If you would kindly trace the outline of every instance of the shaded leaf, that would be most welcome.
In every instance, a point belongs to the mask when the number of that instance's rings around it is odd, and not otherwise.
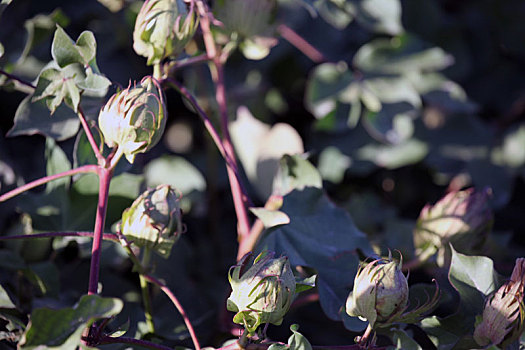
[[[359,262],[358,249],[368,255],[373,253],[364,234],[357,229],[348,215],[343,209],[335,207],[326,196],[321,189],[307,187],[302,190],[295,190],[284,197],[284,202],[281,211],[287,214],[290,219],[290,223],[269,231],[258,246],[258,250],[271,250],[288,256],[292,265],[306,266],[316,269],[318,274],[317,281],[321,305],[328,317],[335,320],[341,320],[340,312],[351,289]]]
[[[47,308],[34,309],[30,317],[30,321],[26,330],[20,343],[22,349],[74,349],[81,344],[81,335],[84,329],[93,323],[96,319],[114,316],[121,311],[123,304],[121,300],[114,298],[103,298],[97,295],[84,295],[74,307],[55,310]]]

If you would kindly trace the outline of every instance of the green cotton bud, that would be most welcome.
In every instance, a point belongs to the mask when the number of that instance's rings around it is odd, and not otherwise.
[[[481,191],[475,191],[473,187],[462,191],[453,191],[449,193],[432,206],[428,204],[421,211],[414,233],[414,241],[418,256],[431,255],[438,251],[438,263],[441,267],[446,264],[449,242],[453,245],[455,249],[464,253],[474,253],[482,247],[492,226],[493,215],[488,202],[491,192],[488,188]]]
[[[115,93],[101,110],[99,116],[99,126],[104,137],[106,144],[110,147],[118,146],[119,150],[129,162],[133,164],[136,154],[146,152],[158,143],[165,129],[167,113],[163,91],[155,78],[149,76],[142,79],[139,85],[133,86]]]
[[[346,311],[349,316],[358,316],[365,319],[370,323],[370,327],[375,328],[381,326],[381,322],[388,322],[393,317],[401,313],[406,309],[408,301],[408,282],[401,270],[401,265],[390,259],[377,259],[367,264],[364,268],[360,268],[356,275],[354,282],[353,291],[350,293],[346,302]]]
[[[525,258],[519,258],[516,261],[510,280],[505,283],[493,294],[488,297],[485,304],[481,320],[476,326],[473,336],[475,341],[482,346],[495,345],[503,349],[509,347],[518,339],[525,329],[525,302],[524,298],[525,286]]]
[[[182,231],[182,221],[181,223],[182,212],[180,206],[181,197],[170,185],[160,185],[153,189],[150,189],[141,194],[133,203],[132,205],[123,212],[120,228],[121,233],[129,240],[139,247],[147,247],[153,249],[162,256],[166,258],[169,256],[172,246],[178,239]]]
[[[133,47],[137,54],[147,57],[147,64],[150,65],[156,64],[168,57],[180,54],[184,49],[186,45],[193,37],[198,25],[198,18],[194,11],[192,2],[189,12],[183,0],[146,0],[143,5],[136,19],[133,35]]]
[[[253,334],[259,325],[269,323],[280,325],[294,298],[296,289],[296,282],[289,261],[287,257],[274,258],[274,252],[263,252],[257,256],[253,264],[248,270],[241,274],[249,256],[245,256],[238,265],[231,267],[229,274],[229,281],[232,288],[232,292],[227,301],[227,310],[236,312],[233,322],[244,326],[249,333]]]

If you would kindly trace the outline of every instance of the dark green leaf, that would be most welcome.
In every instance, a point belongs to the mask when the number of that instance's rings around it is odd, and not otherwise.
[[[30,322],[24,334],[23,340],[21,342],[21,349],[27,350],[32,349],[74,349],[81,344],[81,335],[84,329],[93,323],[96,319],[114,316],[121,311],[123,304],[121,300],[113,298],[103,298],[97,295],[85,295],[79,300],[78,304],[71,308],[65,308],[57,310],[46,308],[34,309],[30,317]]]
[[[306,187],[302,190],[295,190],[284,197],[284,202],[281,211],[287,214],[290,219],[290,223],[270,231],[264,238],[258,248],[260,250],[271,250],[288,256],[292,265],[307,266],[316,269],[318,274],[317,283],[321,304],[325,312],[331,319],[341,320],[340,312],[350,291],[359,262],[358,249],[368,255],[373,253],[364,234],[357,229],[348,215],[343,209],[335,207],[319,188]]]

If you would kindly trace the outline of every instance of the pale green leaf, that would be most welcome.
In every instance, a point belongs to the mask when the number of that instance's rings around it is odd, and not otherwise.
[[[16,308],[15,304],[12,302],[9,296],[3,287],[0,284],[0,308],[6,308],[11,309]]]
[[[253,207],[248,209],[261,220],[265,228],[269,228],[280,225],[288,224],[290,221],[289,217],[284,213],[278,210],[271,210],[263,208],[255,208]]]

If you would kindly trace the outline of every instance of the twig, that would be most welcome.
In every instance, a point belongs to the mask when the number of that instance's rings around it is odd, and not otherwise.
[[[83,110],[79,104],[78,109],[78,115],[83,128],[85,132],[92,149],[97,159],[100,166],[105,167],[106,160],[102,154],[101,153],[99,147],[96,142],[89,126],[86,119],[85,114]]]
[[[323,54],[309,43],[303,38],[288,26],[284,24],[280,24],[277,29],[283,38],[287,40],[289,43],[295,47],[311,60],[315,63],[321,63],[327,61]]]
[[[5,71],[0,69],[0,74],[1,74],[12,80],[16,81],[23,85],[31,88],[34,89],[36,88],[33,84],[22,79]]]
[[[0,236],[0,241],[14,240],[21,239],[36,239],[41,238],[64,237],[93,237],[93,232],[46,232],[44,233],[37,233],[20,235],[4,236]],[[112,233],[103,233],[103,239],[112,241],[119,242],[118,236]]]
[[[98,174],[99,176],[99,193],[97,210],[94,231],[94,235],[90,268],[89,284],[88,289],[88,294],[97,294],[98,290],[98,286],[101,251],[101,246],[106,215],[109,192],[109,188],[112,175],[112,169],[99,168]]]
[[[57,174],[46,176],[19,187],[4,194],[0,196],[0,202],[3,202],[20,194],[24,192],[57,179],[64,177],[70,176],[81,173],[97,173],[98,169],[98,165],[85,165],[80,167],[63,172]]]
[[[185,323],[196,350],[201,350],[200,345],[193,327],[184,309],[176,297],[170,289],[163,283],[159,280],[152,276],[144,274],[144,278],[150,282],[158,286],[170,299],[175,306],[182,317]]]
[[[172,76],[176,70],[181,68],[200,63],[202,63],[206,62],[210,60],[209,56],[206,54],[202,54],[200,55],[191,57],[175,61],[174,62],[169,64],[169,76]]]
[[[144,308],[145,317],[147,326],[150,333],[155,333],[155,327],[153,319],[152,307],[151,300],[151,295],[150,297],[148,282],[141,272],[139,275],[139,280],[141,289]],[[151,254],[151,247],[145,246],[143,252],[142,263],[141,263],[144,268],[147,268],[150,262]]]
[[[228,117],[224,75],[224,70],[223,59],[218,52],[211,32],[208,9],[202,0],[197,0],[196,2],[200,17],[200,25],[202,32],[207,54],[212,60],[215,70],[211,72],[216,89],[216,93],[215,97],[219,108],[222,134],[222,142],[225,152],[233,162],[235,167],[233,168],[227,164],[227,170],[233,199],[238,222],[238,231],[239,241],[241,241],[249,235],[250,227],[247,210],[244,202],[240,183],[235,175],[236,164],[235,157],[228,128]]]
[[[143,340],[133,338],[125,337],[119,337],[115,338],[107,336],[103,336],[98,342],[100,344],[114,344],[118,343],[138,345],[147,348],[151,349],[168,350],[173,350],[173,348]]]
[[[206,113],[200,106],[193,95],[181,84],[177,81],[171,78],[167,78],[164,80],[173,85],[174,88],[186,98],[195,109],[197,113],[201,118],[206,128],[226,163],[235,170],[235,174],[241,187],[241,189],[243,196],[243,201],[249,206],[253,206],[252,202],[245,187],[240,179],[238,168],[236,164],[232,161],[231,157],[227,154],[222,143],[220,136],[211,122],[210,119]]]

